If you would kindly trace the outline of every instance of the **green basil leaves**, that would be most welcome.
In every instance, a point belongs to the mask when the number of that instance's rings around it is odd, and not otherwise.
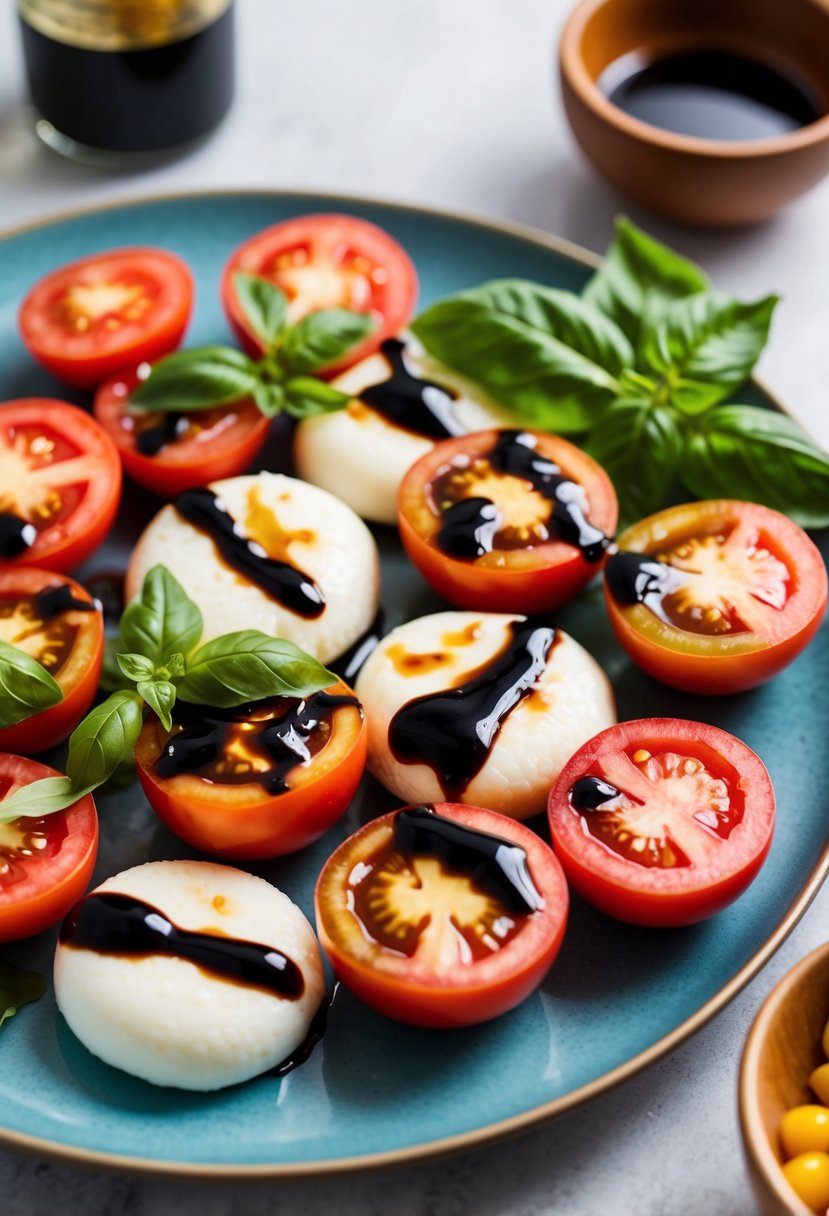
[[[15,1015],[23,1005],[37,1001],[46,993],[46,982],[44,977],[37,973],[0,961],[0,1029],[9,1018]]]
[[[0,639],[0,728],[11,726],[34,714],[59,703],[63,695],[58,684],[42,665],[18,647]]]

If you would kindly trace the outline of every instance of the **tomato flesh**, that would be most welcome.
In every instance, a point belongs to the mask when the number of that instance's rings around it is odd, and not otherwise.
[[[337,849],[322,870],[315,894],[318,935],[337,975],[363,1002],[397,1020],[430,1027],[466,1025],[496,1017],[524,1000],[539,985],[560,948],[566,926],[568,899],[563,873],[550,849],[526,827],[487,809],[443,802],[432,807],[405,808],[367,824]],[[528,904],[508,899],[503,890],[482,879],[485,863],[467,858],[464,849],[407,848],[399,834],[401,818],[415,814],[461,826],[473,840],[484,840],[487,850],[502,848],[513,859],[522,855],[528,877],[522,890],[532,893]]]
[[[634,923],[661,926],[692,923],[720,911],[747,887],[759,870],[771,844],[774,824],[774,794],[768,774],[760,759],[741,741],[714,726],[672,719],[649,719],[618,724],[586,743],[565,767],[550,794],[549,815],[553,846],[573,887],[588,901],[614,917]]]
[[[97,854],[98,824],[94,801],[89,794],[67,809],[41,818],[27,817],[0,826],[0,941],[15,941],[41,932],[59,921],[83,894],[91,878]],[[21,787],[43,778],[61,776],[55,770],[34,761],[0,752],[0,803]]]

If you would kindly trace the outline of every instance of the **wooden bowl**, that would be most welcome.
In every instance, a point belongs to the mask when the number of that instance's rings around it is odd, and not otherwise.
[[[826,1060],[821,1047],[821,1036],[829,1015],[829,946],[828,942],[803,959],[777,983],[758,1012],[747,1039],[742,1058],[739,1081],[739,1113],[744,1146],[752,1183],[762,1212],[768,1216],[790,1213],[794,1216],[813,1216],[812,1212],[791,1189],[782,1172],[783,1155],[779,1143],[778,1131],[783,1114],[793,1106],[818,1101],[808,1086],[807,1079],[811,1071]]]
[[[829,169],[829,5],[819,0],[699,0],[582,0],[569,17],[560,40],[559,65],[565,111],[579,145],[597,168],[622,191],[650,210],[678,221],[699,226],[734,225],[762,220],[817,183]],[[727,51],[770,65],[808,83],[824,116],[791,132],[764,139],[722,141],[677,134],[634,118],[608,100],[596,83],[606,68],[622,56],[636,52],[653,59],[683,51]]]

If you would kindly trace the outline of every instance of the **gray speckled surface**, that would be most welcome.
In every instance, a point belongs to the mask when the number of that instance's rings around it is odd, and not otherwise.
[[[520,220],[600,250],[609,238],[612,216],[621,209],[698,259],[721,286],[750,297],[776,288],[784,297],[760,374],[826,443],[829,433],[824,403],[829,369],[825,300],[829,253],[824,237],[829,182],[770,223],[739,233],[698,234],[673,229],[631,208],[592,174],[571,142],[554,88],[552,48],[569,0],[394,0],[303,0],[239,0],[241,81],[235,108],[217,136],[187,157],[144,172],[111,174],[65,163],[38,147],[24,102],[12,2],[0,11],[0,226],[8,227],[64,209],[114,199],[201,187],[268,186],[346,191]],[[739,1050],[753,1014],[776,977],[828,936],[829,894],[825,889],[772,962],[722,1014],[668,1058],[587,1105],[521,1138],[418,1166],[338,1179],[241,1185],[137,1179],[89,1173],[0,1150],[0,1193],[5,1216],[120,1214],[132,1216],[223,1216],[338,1212],[343,1216],[417,1212],[430,1216],[608,1216],[744,1216],[753,1209],[740,1150],[735,1098]]]

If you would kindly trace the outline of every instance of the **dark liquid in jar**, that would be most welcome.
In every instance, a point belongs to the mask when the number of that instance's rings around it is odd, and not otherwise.
[[[725,51],[699,49],[649,60],[639,53],[624,56],[607,67],[597,83],[610,101],[625,112],[648,124],[689,136],[720,141],[738,141],[777,137],[820,119],[823,109],[808,83],[767,64]]]
[[[136,49],[99,50],[67,44],[32,27],[22,14],[20,20],[23,48],[31,97],[37,111],[63,135],[83,145],[105,150],[129,152],[162,149],[193,140],[207,133],[223,118],[231,103],[234,85],[233,12],[232,3],[218,18],[190,35],[166,44]]]

